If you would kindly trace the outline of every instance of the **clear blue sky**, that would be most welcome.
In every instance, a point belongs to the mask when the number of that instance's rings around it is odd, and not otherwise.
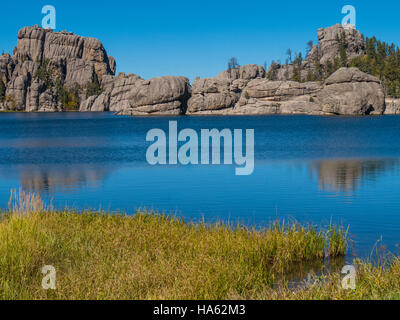
[[[289,1],[249,0],[245,1],[223,0],[183,1],[179,0],[127,1],[68,1],[50,0],[45,2],[41,1],[19,1],[17,5],[11,1],[3,1],[0,22],[0,49],[11,53],[17,41],[17,32],[22,27],[41,23],[42,17],[41,10],[44,5],[49,4],[55,6],[57,11],[57,30],[67,30],[83,36],[92,36],[101,40],[109,54],[117,58],[118,72],[135,73],[145,78],[166,75],[184,75],[192,79],[197,76],[206,77],[213,77],[226,67],[228,59],[233,56],[237,57],[240,64],[263,64],[272,60],[285,60],[285,52],[289,47],[296,51],[305,51],[307,40],[317,41],[317,28],[333,25],[342,21],[341,7],[348,4],[357,8],[357,29],[367,36],[375,35],[380,39],[400,44],[400,1],[321,1]]]

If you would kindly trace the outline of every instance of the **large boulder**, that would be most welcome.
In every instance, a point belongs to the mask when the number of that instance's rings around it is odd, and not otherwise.
[[[192,91],[192,98],[189,100],[187,114],[210,114],[219,112],[221,110],[232,108],[240,98],[240,94],[237,88],[232,86],[232,81],[225,79],[198,79],[194,81]]]
[[[105,77],[102,82],[103,92],[97,96],[90,97],[84,101],[81,105],[80,111],[111,111],[121,115],[143,116],[146,115],[181,115],[186,113],[187,106],[187,102],[191,94],[191,87],[188,79],[184,77],[174,77],[170,76],[154,78],[149,80],[145,80],[134,74],[125,75],[124,73],[120,73],[117,77]]]
[[[111,93],[110,102],[110,110],[122,115],[181,115],[186,113],[187,106],[187,102],[191,94],[191,87],[188,79],[184,77],[174,77],[170,76],[154,78],[149,80],[145,80],[135,75],[127,76],[121,75],[115,80],[114,87]]]
[[[324,88],[317,94],[317,98],[322,106],[322,110],[326,113],[330,114],[347,115],[380,115],[384,113],[385,109],[385,93],[380,81],[377,78],[362,72],[356,68],[341,68],[326,80]]]

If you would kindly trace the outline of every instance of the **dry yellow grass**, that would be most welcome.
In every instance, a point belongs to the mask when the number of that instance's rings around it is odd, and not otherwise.
[[[13,193],[9,211],[1,213],[0,228],[0,299],[253,299],[366,299],[370,298],[399,299],[400,279],[400,262],[396,257],[387,264],[381,264],[377,266],[357,261],[358,271],[357,288],[354,292],[341,289],[341,275],[336,273],[316,277],[306,285],[292,290],[285,285],[285,276],[292,265],[309,261],[322,261],[327,256],[333,257],[343,255],[346,249],[346,233],[340,229],[332,227],[325,231],[319,231],[314,228],[297,225],[276,224],[265,230],[254,230],[238,226],[234,227],[222,225],[188,224],[179,219],[151,213],[139,213],[133,216],[110,215],[93,212],[76,212],[69,210],[55,212],[45,206],[37,196]],[[43,275],[40,270],[46,265],[53,265],[57,271],[57,289],[45,291],[41,286]]]
[[[10,211],[4,212],[0,225],[0,298],[5,299],[225,299],[235,298],[249,299],[261,296],[274,286],[276,277],[282,275],[293,263],[311,260],[323,260],[325,256],[342,255],[345,249],[345,235],[335,228],[325,232],[295,224],[288,226],[276,224],[267,229],[259,231],[237,226],[233,227],[224,225],[188,224],[179,219],[150,213],[139,213],[133,216],[119,216],[90,212],[75,212],[71,210],[55,212],[45,207],[37,196],[20,193],[13,193]],[[41,286],[41,267],[52,264],[57,270],[57,291],[44,291]]]

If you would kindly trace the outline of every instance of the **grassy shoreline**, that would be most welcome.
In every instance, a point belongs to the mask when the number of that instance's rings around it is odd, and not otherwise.
[[[339,228],[333,227],[323,231],[294,224],[277,223],[263,230],[255,230],[240,226],[189,224],[180,219],[151,213],[139,213],[133,216],[110,215],[94,212],[79,212],[68,210],[55,212],[44,207],[34,195],[24,195],[6,212],[2,212],[0,222],[0,299],[85,299],[159,299],[163,300],[186,299],[353,299],[398,299],[400,290],[400,261],[396,257],[389,265],[373,266],[368,263],[356,261],[358,271],[357,288],[354,292],[341,289],[341,274],[335,273],[312,277],[302,285],[294,289],[288,286],[285,277],[293,265],[314,261],[323,261],[327,256],[332,258],[346,254],[346,232]],[[40,270],[46,265],[55,266],[57,273],[57,289],[45,291],[41,286],[43,275]]]

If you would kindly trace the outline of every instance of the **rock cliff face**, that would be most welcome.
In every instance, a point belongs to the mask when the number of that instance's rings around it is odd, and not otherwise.
[[[187,101],[191,94],[191,88],[188,79],[183,77],[164,77],[145,80],[138,76],[121,74],[115,78],[116,66],[115,59],[108,55],[101,42],[97,39],[81,37],[68,32],[55,32],[35,26],[21,29],[18,34],[18,42],[12,57],[7,54],[0,56],[0,78],[6,86],[4,101],[0,103],[0,110],[33,111],[47,112],[62,111],[69,107],[83,111],[112,111],[119,114],[134,115],[174,115],[185,114],[187,107]]]
[[[0,71],[1,77],[6,85],[5,99],[0,108],[9,110],[24,111],[62,111],[63,108],[60,97],[61,88],[65,91],[77,85],[82,91],[86,85],[101,81],[105,75],[114,75],[116,66],[115,60],[107,54],[103,46],[99,40],[92,38],[86,38],[65,32],[55,32],[35,26],[21,29],[18,34],[18,42],[11,58],[8,54],[0,56]],[[80,96],[85,96],[81,91]]]

